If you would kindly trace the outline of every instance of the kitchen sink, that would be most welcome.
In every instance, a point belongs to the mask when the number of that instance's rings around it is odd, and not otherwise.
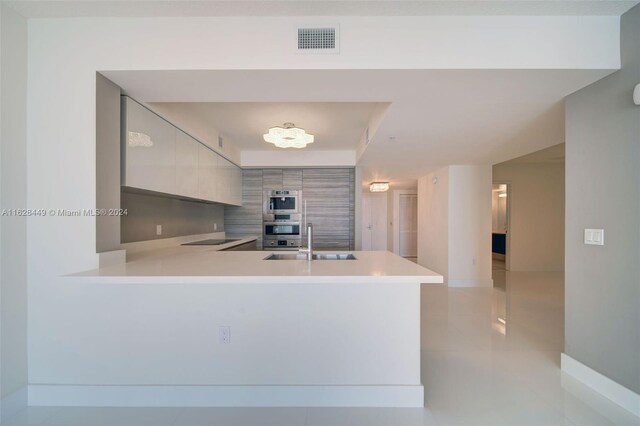
[[[357,260],[353,254],[347,253],[317,253],[313,255],[312,260]],[[275,253],[266,257],[264,260],[307,260],[307,255],[303,253]]]

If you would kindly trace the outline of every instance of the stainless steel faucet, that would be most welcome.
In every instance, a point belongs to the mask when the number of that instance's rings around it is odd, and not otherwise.
[[[299,249],[299,252],[304,253],[306,253],[307,259],[309,261],[313,260],[313,227],[312,223],[308,223],[307,226],[307,247],[308,248],[304,249],[303,248]]]

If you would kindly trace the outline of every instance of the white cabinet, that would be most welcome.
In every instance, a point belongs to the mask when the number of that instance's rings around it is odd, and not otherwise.
[[[170,194],[175,194],[176,190],[175,148],[176,128],[152,112],[136,102],[128,98],[124,98],[123,107],[126,112],[126,119],[124,129],[124,142],[125,167],[123,167],[123,185],[148,190]]]
[[[176,150],[175,154],[176,160],[176,195],[195,198],[199,197],[198,185],[199,183],[198,164],[200,143],[196,140],[180,130],[176,130]]]
[[[229,204],[239,206],[243,205],[242,204],[243,180],[242,169],[236,165],[232,164],[231,174],[230,195]]]
[[[123,97],[122,105],[123,111],[123,139],[124,163],[122,169],[122,185],[172,195],[228,204],[242,205],[242,174],[241,169],[208,147],[163,119],[142,105],[127,97]]]
[[[231,181],[231,175],[233,164],[229,161],[222,157],[219,157],[218,166],[218,176],[217,183],[218,199],[223,203],[230,204],[231,194],[232,194]]]
[[[204,145],[198,144],[198,198],[210,201],[218,201],[218,187],[217,183],[218,161],[219,156]]]

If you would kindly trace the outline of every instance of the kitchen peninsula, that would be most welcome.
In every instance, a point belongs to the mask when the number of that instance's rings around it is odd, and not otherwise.
[[[241,406],[423,406],[423,388],[420,377],[420,283],[442,283],[442,276],[389,252],[351,252],[356,260],[266,260],[271,252],[227,252],[204,246],[182,246],[166,254],[76,274],[67,278],[67,291],[80,291],[92,305],[76,327],[78,341],[59,343],[65,361],[52,367],[49,382],[65,386],[37,385],[33,388],[34,399],[51,399],[54,394],[60,403],[78,404],[78,394],[84,402],[107,401],[114,405]]]

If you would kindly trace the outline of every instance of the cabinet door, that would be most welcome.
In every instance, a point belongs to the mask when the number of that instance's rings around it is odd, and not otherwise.
[[[241,206],[242,204],[243,178],[242,169],[239,167],[232,164],[231,177],[231,195],[230,204]]]
[[[302,190],[302,180],[303,178],[302,173],[302,169],[283,169],[283,186],[282,184],[284,190]]]
[[[181,131],[177,129],[176,142],[176,194],[183,196],[197,198],[199,197],[198,188],[198,150],[201,145],[198,141]]]
[[[124,98],[123,104],[125,112],[125,168],[122,185],[165,193],[174,194],[176,189],[176,177],[175,148],[176,132],[173,126],[152,112],[136,102],[128,98]]]
[[[350,169],[303,169],[303,187],[302,191],[303,201],[302,207],[306,201],[306,213],[305,222],[314,224],[314,245],[319,249],[349,250],[351,246],[351,228],[352,224],[351,213],[351,186],[352,175]],[[307,234],[305,228],[302,234]]]
[[[217,194],[217,183],[218,155],[208,148],[199,144],[198,147],[198,198],[210,201],[218,201]]]
[[[226,204],[230,204],[231,194],[231,173],[233,164],[225,158],[218,156],[217,188],[217,193],[218,201]]]

